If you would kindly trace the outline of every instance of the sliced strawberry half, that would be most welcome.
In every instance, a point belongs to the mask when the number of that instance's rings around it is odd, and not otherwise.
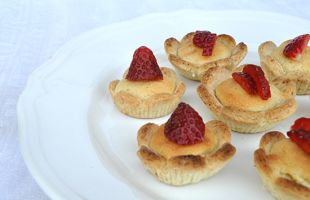
[[[245,90],[248,94],[253,95],[257,94],[257,91],[256,86],[254,81],[251,77],[251,76],[243,72],[234,72],[232,75],[233,79]]]
[[[142,46],[135,50],[132,61],[129,68],[128,73],[126,76],[126,79],[132,81],[148,81],[161,80],[163,79],[163,75],[160,69],[156,59],[152,51],[148,48],[144,46]]]
[[[303,117],[298,119],[294,122],[294,124],[291,128],[292,130],[296,130],[300,129],[310,132],[310,118],[307,118]]]
[[[202,55],[205,56],[211,56],[213,51],[214,46],[217,38],[217,35],[214,33],[209,32],[211,31],[196,31],[193,38],[193,44],[200,48],[204,48],[203,49]]]
[[[294,59],[299,59],[299,58],[302,54],[304,50],[307,46],[310,39],[310,34],[305,34],[297,37],[290,41],[285,47],[283,51],[283,53],[287,58]]]
[[[301,118],[297,119],[291,129],[287,134],[291,140],[295,143],[303,150],[307,153],[310,154],[310,118]]]
[[[249,75],[254,81],[256,86],[257,92],[261,98],[261,99],[266,100],[270,98],[271,96],[270,87],[268,81],[265,77],[263,70],[258,66],[252,64],[248,64],[243,68],[243,72]]]
[[[205,41],[207,38],[211,33],[210,31],[196,31],[193,38],[193,44],[200,48],[203,48],[205,45]]]
[[[198,143],[203,141],[205,132],[205,125],[201,117],[191,106],[187,104],[182,102],[178,106],[169,119],[165,125],[164,132],[165,136],[171,141],[176,143],[180,145],[190,145]]]

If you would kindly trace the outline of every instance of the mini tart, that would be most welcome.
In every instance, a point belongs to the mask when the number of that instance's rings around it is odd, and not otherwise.
[[[242,133],[252,133],[264,131],[269,129],[295,112],[297,107],[294,97],[295,93],[295,87],[294,83],[286,82],[285,87],[279,83],[275,84],[269,82],[271,91],[271,97],[267,100],[263,100],[257,95],[252,96],[248,94],[241,88],[239,84],[232,79],[232,72],[222,67],[214,67],[207,71],[205,75],[202,78],[201,83],[197,89],[198,94],[204,103],[216,118],[226,123],[234,131]],[[243,67],[242,66],[235,70],[241,71]]]
[[[124,75],[124,79],[120,80],[116,80],[112,81],[109,85],[109,90],[114,102],[114,103],[121,112],[127,115],[138,118],[155,118],[163,116],[168,114],[174,110],[178,104],[185,91],[186,85],[182,82],[176,79],[176,75],[174,71],[168,68],[162,67],[161,70],[163,74],[163,80],[153,81],[130,81],[125,79],[127,73],[126,71]]]
[[[168,54],[168,59],[182,75],[189,79],[194,80],[200,80],[203,74],[210,68],[216,66],[221,66],[231,70],[240,63],[247,53],[247,46],[242,42],[237,45],[233,37],[224,34],[218,35],[214,46],[212,56],[203,56],[202,53],[203,49],[195,46],[192,41],[195,34],[195,32],[191,32],[184,36],[180,42],[174,38],[170,38],[166,40],[164,44],[166,53]]]
[[[164,124],[160,126],[152,123],[146,124],[139,129],[137,138],[139,149],[137,154],[147,169],[162,182],[173,185],[184,185],[198,182],[211,176],[218,172],[232,157],[235,153],[235,147],[230,144],[231,136],[230,129],[221,121],[214,120],[205,124],[205,134],[204,139],[201,143],[197,143],[192,145],[179,145],[166,138],[164,134]]]
[[[254,162],[265,186],[276,199],[287,200],[310,200],[310,156],[289,139],[285,137],[282,133],[273,131],[265,134],[261,139],[259,149],[254,152]]]
[[[290,41],[290,40],[284,42],[278,47],[271,41],[265,42],[260,45],[258,50],[262,67],[265,72],[271,81],[276,81],[281,82],[289,80],[296,82],[296,92],[298,95],[309,94],[310,92],[310,47],[306,47],[301,58],[298,60],[293,60],[288,58],[283,55],[283,51],[285,47]]]

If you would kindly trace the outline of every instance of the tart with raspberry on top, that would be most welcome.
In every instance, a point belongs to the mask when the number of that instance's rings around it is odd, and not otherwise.
[[[295,84],[292,82],[286,82],[284,88],[280,83],[274,84],[267,80],[262,69],[258,66],[251,64],[247,64],[241,66],[235,70],[233,72],[222,67],[215,67],[208,70],[202,78],[201,83],[197,89],[198,94],[204,103],[216,118],[226,123],[234,131],[242,133],[252,133],[264,131],[269,129],[295,112],[297,107],[295,99]]]
[[[302,200],[306,200],[310,199],[310,118],[298,118],[295,122],[290,131],[287,132],[287,139],[283,133],[275,131],[266,133],[261,139],[259,149],[254,152],[254,162],[265,186],[276,199],[295,200],[295,199]]]
[[[237,66],[245,56],[247,53],[247,46],[243,43],[236,44],[235,40],[232,36],[224,34],[218,35],[209,31],[197,31],[195,32],[191,32],[184,36],[181,41],[179,41],[172,37],[165,40],[164,46],[169,60],[180,73],[187,78],[193,80],[199,81],[204,73],[211,67],[220,66],[224,67],[231,70]]]
[[[138,118],[157,118],[168,114],[173,111],[178,104],[185,91],[185,84],[177,79],[174,71],[165,67],[160,68],[152,51],[148,48],[144,46],[140,46],[134,53],[132,61],[128,70],[125,72],[122,80],[114,80],[109,85],[109,91],[117,108],[123,113],[130,116]]]
[[[296,82],[296,93],[299,95],[310,94],[310,48],[308,45],[310,38],[310,34],[305,34],[295,37],[297,38],[283,42],[279,47],[271,41],[263,42],[259,47],[259,53],[262,67],[267,74],[270,80],[279,82],[292,81]]]
[[[180,103],[167,122],[161,125],[157,125],[153,123],[147,123],[139,129],[137,138],[139,148],[138,155],[146,168],[162,182],[173,185],[184,185],[198,182],[211,176],[218,172],[232,158],[236,151],[234,146],[230,144],[231,136],[230,130],[226,124],[218,120],[214,120],[204,123],[200,115],[189,105],[184,102]]]

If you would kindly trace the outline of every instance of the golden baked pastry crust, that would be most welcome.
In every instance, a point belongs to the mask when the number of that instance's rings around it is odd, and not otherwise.
[[[109,90],[114,102],[114,103],[121,112],[127,115],[138,118],[155,118],[163,116],[168,114],[174,110],[178,104],[185,91],[186,87],[184,83],[176,79],[175,86],[174,90],[172,94],[164,93],[157,93],[153,95],[146,98],[142,98],[132,94],[126,91],[120,91],[116,92],[115,90],[120,80],[116,80],[112,81],[109,85]],[[175,72],[169,68],[163,67],[161,69],[163,73],[169,74],[173,76],[176,76]]]
[[[254,162],[265,186],[275,198],[283,200],[293,200],[297,199],[302,200],[310,199],[310,156],[301,150],[296,144],[292,142],[281,133],[274,131],[265,134],[261,140],[259,149],[254,152]]]
[[[179,41],[172,37],[166,40],[164,44],[165,50],[168,55],[169,60],[182,75],[189,79],[194,80],[200,80],[202,76],[208,69],[212,67],[219,66],[225,67],[228,69],[232,69],[240,63],[247,53],[247,46],[242,42],[237,45],[233,37],[224,34],[218,35],[214,49],[214,55],[210,56],[202,56],[202,49],[195,46],[192,42],[193,37],[195,33],[191,32],[184,36],[181,41]],[[179,55],[179,49],[184,47],[186,50],[186,57],[183,55]],[[193,57],[193,60],[188,58]]]
[[[268,76],[270,80],[275,81],[281,82],[289,80],[296,82],[296,92],[298,95],[309,94],[310,92],[310,47],[306,48],[300,60],[292,60],[285,57],[282,52],[284,48],[289,41],[283,42],[279,47],[271,41],[267,41],[260,45],[258,50],[261,62],[261,65],[265,72]]]
[[[204,103],[213,114],[216,118],[224,122],[233,130],[237,132],[244,133],[252,133],[264,131],[269,129],[275,125],[295,112],[297,107],[294,97],[295,93],[295,85],[288,82],[285,83],[285,87],[282,87],[278,81],[276,86],[281,90],[282,94],[285,99],[281,104],[275,107],[268,109],[260,111],[250,111],[245,109],[241,109],[236,107],[228,106],[223,105],[216,96],[215,91],[218,85],[231,77],[232,72],[222,67],[215,67],[208,70],[202,78],[201,83],[197,89],[198,94]],[[235,70],[241,71],[242,66]]]
[[[146,124],[139,129],[137,138],[139,149],[137,153],[139,157],[143,162],[144,166],[155,176],[162,182],[173,185],[184,185],[198,182],[211,176],[218,172],[233,156],[236,150],[230,143],[231,136],[230,131],[226,124],[218,120],[214,120],[206,123],[206,127],[210,132],[205,134],[209,135],[211,131],[216,136],[216,140],[210,140],[215,142],[214,147],[199,155],[179,155],[168,159],[156,152],[156,149],[152,149],[149,145],[152,138],[160,126],[152,123]],[[207,135],[206,139],[208,139]]]

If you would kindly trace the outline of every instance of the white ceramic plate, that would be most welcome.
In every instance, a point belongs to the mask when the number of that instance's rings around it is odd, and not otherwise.
[[[138,46],[145,45],[153,49],[160,65],[171,67],[164,53],[163,43],[166,38],[173,36],[179,39],[188,32],[198,30],[210,30],[217,33],[225,33],[234,36],[238,42],[243,41],[249,46],[249,52],[244,62],[258,64],[257,46],[265,40],[273,40],[278,44],[282,41],[310,31],[309,21],[289,16],[262,12],[232,11],[211,12],[195,11],[189,10],[166,14],[155,14],[142,17],[129,21],[97,29],[84,34],[71,41],[58,51],[58,53],[32,74],[18,104],[18,115],[21,149],[26,163],[30,171],[38,183],[52,199],[88,199],[92,200],[111,199],[228,199],[272,199],[263,187],[253,163],[253,152],[258,146],[259,140],[262,134],[246,135],[232,133],[232,143],[237,147],[237,153],[229,164],[216,175],[208,180],[192,185],[181,187],[169,186],[160,182],[146,171],[136,156],[137,147],[136,136],[138,128],[147,122],[164,123],[168,117],[151,120],[134,119],[121,114],[114,106],[107,89],[110,81],[121,77],[124,70],[129,66],[133,52]],[[191,104],[203,117],[205,121],[210,120],[211,116],[196,94],[196,89],[198,82],[189,81],[179,77],[187,84],[187,90],[182,100]],[[296,114],[280,124],[274,130],[286,131],[297,117],[306,116],[310,117],[309,99],[305,97],[297,97],[299,108]]]

